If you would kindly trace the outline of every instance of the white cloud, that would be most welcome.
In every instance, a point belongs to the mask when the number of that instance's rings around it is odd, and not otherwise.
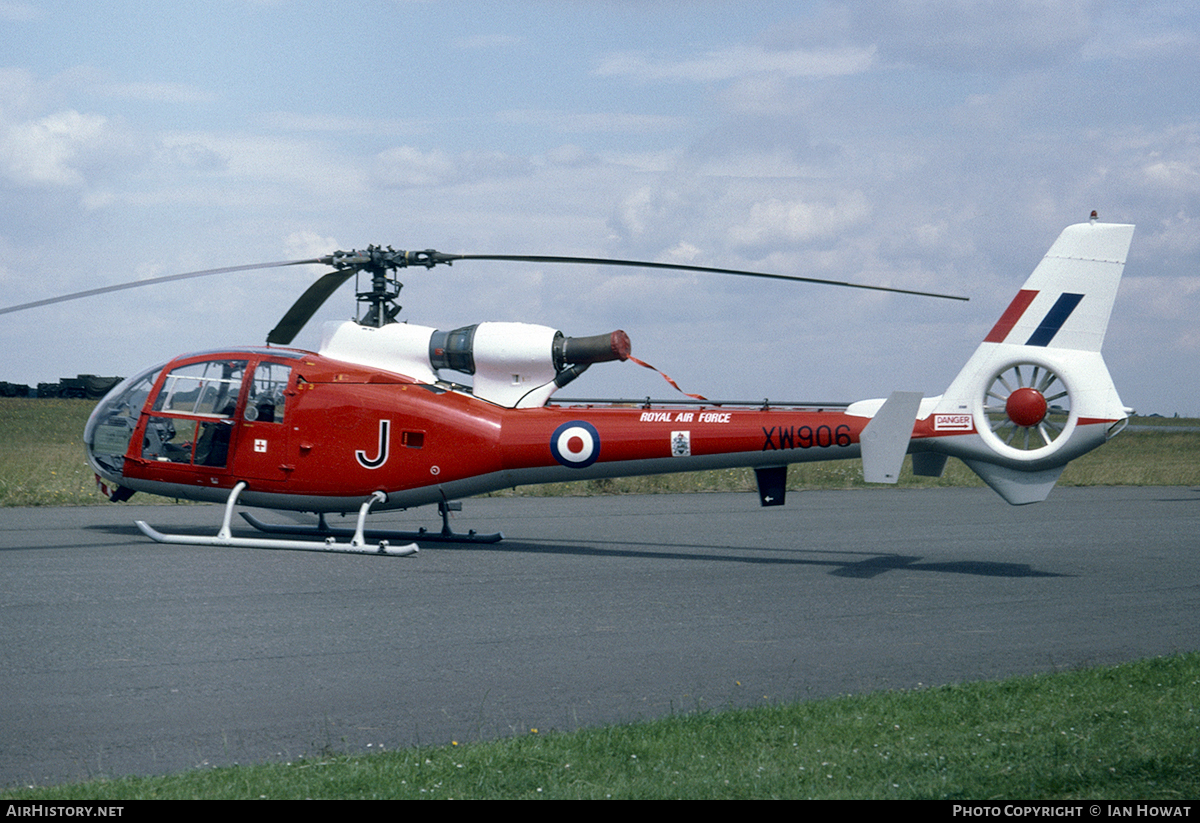
[[[109,131],[108,119],[102,116],[71,111],[63,111],[32,121],[10,126],[0,142],[6,176],[23,186],[77,186],[85,181],[79,167],[80,162],[94,146],[104,141]]]
[[[255,114],[254,121],[268,128],[287,132],[374,135],[392,136],[401,135],[409,136],[428,131],[428,125],[418,121],[344,113],[305,114],[285,111],[274,111]]]
[[[43,15],[42,10],[33,4],[24,2],[14,2],[10,0],[0,1],[0,20],[5,20],[11,22],[29,22],[42,19]]]
[[[732,225],[727,232],[732,245],[748,247],[803,243],[835,237],[864,222],[872,214],[869,202],[861,192],[854,191],[833,202],[785,201],[774,199],[753,203],[743,221]]]
[[[218,99],[215,93],[194,85],[172,82],[130,82],[104,85],[100,90],[103,95],[112,98],[149,102],[197,105],[212,103]]]
[[[679,130],[692,125],[692,119],[687,117],[615,112],[581,112],[565,110],[548,110],[522,109],[498,112],[497,118],[500,122],[532,126],[542,129],[567,133],[659,133]]]
[[[385,188],[414,188],[442,186],[465,182],[475,182],[498,177],[505,178],[526,173],[533,167],[530,160],[501,152],[467,152],[454,155],[440,150],[424,152],[410,145],[387,149],[376,156],[374,164],[374,179]]]
[[[1097,0],[910,0],[904,3],[848,2],[852,14],[851,28],[859,37],[868,36],[878,44],[881,60],[900,60],[942,69],[1024,71],[1036,65],[1061,64],[1072,60],[1096,32],[1096,24],[1103,5]]]
[[[553,165],[575,168],[591,165],[596,162],[597,158],[578,145],[570,144],[565,144],[549,150],[544,155],[545,161]]]
[[[443,184],[457,176],[458,169],[450,155],[442,151],[423,152],[413,146],[402,146],[385,150],[377,156],[376,178],[386,187],[419,187]]]
[[[459,39],[455,43],[456,47],[466,50],[479,50],[505,48],[523,43],[525,38],[493,32]]]
[[[311,231],[298,231],[288,235],[285,241],[285,247],[287,251],[287,259],[297,259],[306,260],[324,256],[340,248],[338,242],[333,238]]]
[[[695,57],[653,57],[641,52],[624,52],[608,55],[592,73],[602,77],[625,77],[654,82],[707,82],[724,81],[759,73],[777,74],[787,77],[825,77],[857,74],[867,71],[874,62],[874,47],[840,47],[805,49],[772,50],[750,45],[738,45],[725,50],[711,52]]]
[[[1143,172],[1149,185],[1173,189],[1183,192],[1192,193],[1200,193],[1200,171],[1191,163],[1174,160],[1163,160],[1150,163],[1143,167]]]
[[[224,171],[228,166],[228,158],[219,152],[199,141],[193,142],[179,142],[172,140],[165,143],[160,147],[158,159],[169,167],[205,172]]]
[[[0,123],[4,119],[14,119],[22,113],[27,112],[37,95],[35,91],[36,83],[33,73],[25,69],[19,68],[0,68]]]
[[[231,195],[241,191],[248,193],[247,203],[257,200],[255,189],[265,184],[286,187],[289,197],[304,192],[307,197],[316,189],[345,194],[363,190],[365,177],[358,163],[319,141],[292,137],[214,131],[210,132],[179,132],[163,134],[161,157],[199,174],[220,173],[225,183],[225,193]],[[188,183],[203,183],[203,178],[192,177]]]

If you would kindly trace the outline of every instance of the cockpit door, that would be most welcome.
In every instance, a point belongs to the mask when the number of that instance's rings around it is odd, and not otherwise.
[[[186,364],[171,369],[146,412],[141,427],[140,458],[158,464],[163,470],[179,470],[190,468],[206,475],[224,475],[228,470],[230,453],[234,443],[234,422],[247,368],[247,360],[219,358]],[[137,447],[131,443],[131,453]]]
[[[270,480],[286,480],[295,467],[295,457],[290,446],[291,435],[289,422],[292,415],[296,394],[292,366],[283,363],[263,361],[256,366],[248,386],[246,400],[238,421],[239,435],[234,469],[238,478]]]

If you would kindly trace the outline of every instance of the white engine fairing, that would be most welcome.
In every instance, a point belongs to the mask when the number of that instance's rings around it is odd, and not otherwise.
[[[392,323],[378,328],[360,325],[354,321],[326,322],[322,328],[322,339],[318,352],[333,359],[397,373],[425,383],[435,383],[438,378],[429,361],[429,339],[436,329],[407,323]]]
[[[554,341],[561,333],[549,327],[525,323],[487,322],[475,326],[469,352],[472,360],[473,392],[479,398],[509,408],[529,408],[543,405],[558,387],[554,380],[558,373],[554,361]],[[431,361],[431,341],[437,329],[405,323],[394,323],[376,328],[345,321],[325,323],[319,353],[330,358],[398,373],[426,383],[435,383],[440,378]]]
[[[530,408],[542,406],[557,388],[554,381],[557,371],[554,365],[552,352],[555,336],[560,334],[557,330],[538,325],[509,322],[488,322],[477,325],[474,338],[475,373],[473,386],[475,395],[491,402],[511,408]]]

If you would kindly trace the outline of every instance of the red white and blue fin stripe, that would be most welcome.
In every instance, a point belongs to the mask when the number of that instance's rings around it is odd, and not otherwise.
[[[1057,240],[987,336],[985,342],[1100,352],[1134,229],[1132,225],[1088,223],[1068,227]]]

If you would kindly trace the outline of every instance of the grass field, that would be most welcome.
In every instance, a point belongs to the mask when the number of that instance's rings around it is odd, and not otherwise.
[[[53,399],[0,398],[0,506],[88,505],[106,502],[96,493],[93,473],[86,462],[82,440],[83,428],[96,401]]]
[[[282,763],[198,770],[174,776],[101,780],[79,785],[23,789],[0,794],[4,799],[84,800],[223,798],[554,799],[742,799],[763,798],[1013,800],[1126,799],[1176,801],[1200,798],[1200,654],[1192,653],[1116,666],[911,691],[889,692],[743,710],[678,715],[652,722],[561,733],[535,730],[507,740],[415,749],[352,757],[334,753]]]
[[[0,398],[0,506],[93,505],[106,502],[95,490],[93,474],[83,457],[82,431],[95,401]],[[1068,466],[1059,483],[1066,485],[1200,485],[1200,421],[1157,418],[1135,418],[1131,425],[1153,427],[1154,431],[1128,431]],[[497,494],[546,495],[645,494],[717,491],[755,491],[754,475],[751,469],[724,470],[525,487]],[[789,489],[825,489],[890,488],[864,483],[859,460],[792,465],[789,470]],[[951,459],[942,478],[914,477],[907,461],[899,485],[908,488],[960,486],[982,486],[982,482],[959,461]],[[138,503],[169,503],[173,501],[139,494]]]

